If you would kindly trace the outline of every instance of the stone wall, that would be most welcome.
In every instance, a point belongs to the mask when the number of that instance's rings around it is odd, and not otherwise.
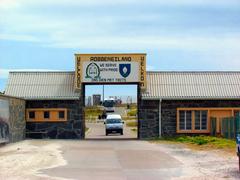
[[[159,135],[159,101],[157,100],[142,100],[140,101],[139,102],[139,122],[138,131],[139,135],[139,139],[144,139],[158,137]]]
[[[83,139],[85,134],[84,131],[84,125],[82,109],[83,108],[80,100],[45,100],[43,101],[27,101],[26,104],[26,108],[67,108],[68,113],[67,114],[67,121],[65,122],[27,122],[26,128],[27,130],[26,134],[28,138],[40,138],[61,139]]]
[[[9,142],[15,142],[20,141],[25,139],[25,130],[26,126],[25,119],[25,101],[22,99],[17,98],[3,95],[0,95],[0,99],[3,100],[8,101],[9,109],[9,116],[8,120],[9,130]]]
[[[184,100],[164,100],[161,104],[161,130],[162,136],[172,136],[176,135],[176,124],[177,108],[200,107],[240,107],[240,100]],[[142,139],[158,137],[159,135],[159,101],[157,100],[142,100],[139,104],[139,138]]]
[[[237,100],[177,100],[169,100],[167,101],[162,101],[162,113],[161,117],[162,133],[163,136],[172,136],[176,135],[176,124],[177,112],[177,108],[200,107],[240,107],[240,99],[239,101]]]

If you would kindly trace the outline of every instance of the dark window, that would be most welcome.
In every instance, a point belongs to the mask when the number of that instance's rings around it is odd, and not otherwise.
[[[30,111],[29,114],[29,119],[35,119],[35,111]]]
[[[207,130],[207,117],[208,119],[207,111],[195,111],[195,129],[198,130]]]
[[[192,111],[180,111],[179,116],[180,114],[179,121],[180,125],[179,123],[180,130],[191,130],[192,128]]]
[[[201,129],[203,130],[207,130],[207,125],[208,121],[207,123],[208,119],[208,112],[206,111],[202,111],[201,118],[202,119],[201,122]]]
[[[192,111],[186,111],[186,130],[191,130],[192,128]]]
[[[59,113],[59,119],[64,119],[65,117],[65,112],[63,111],[59,111],[58,115]]]
[[[200,111],[195,111],[195,128],[196,130],[200,130],[202,128],[200,127],[201,121],[201,116]]]
[[[180,130],[185,130],[185,111],[180,111],[180,123],[179,121],[180,125]]]
[[[44,119],[49,119],[50,118],[50,114],[49,111],[44,111]]]

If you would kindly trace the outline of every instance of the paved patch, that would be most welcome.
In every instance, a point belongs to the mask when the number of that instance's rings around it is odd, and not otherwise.
[[[140,179],[143,177],[149,179],[158,179],[164,175],[165,171],[161,172],[160,169],[176,168],[180,167],[182,163],[173,157],[161,151],[154,145],[144,141],[82,141],[84,142],[75,143],[73,146],[72,142],[67,142],[67,148],[63,147],[63,156],[66,161],[67,159],[67,165],[65,166],[42,171],[50,176],[54,176],[61,177],[77,179],[122,179]]]

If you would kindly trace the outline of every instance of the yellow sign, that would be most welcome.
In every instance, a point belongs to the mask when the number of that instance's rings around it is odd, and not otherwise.
[[[135,83],[139,83],[142,91],[146,89],[146,54],[141,53],[137,54],[75,54],[76,65],[75,78],[75,89],[81,89],[81,83],[98,84],[120,84]]]

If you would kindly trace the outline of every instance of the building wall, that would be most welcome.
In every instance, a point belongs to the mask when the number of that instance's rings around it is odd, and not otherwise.
[[[67,121],[65,122],[27,122],[26,125],[27,132],[26,134],[28,138],[40,138],[61,139],[83,139],[84,137],[84,125],[82,109],[83,108],[80,100],[46,100],[42,101],[27,101],[26,104],[26,108],[67,108]],[[36,133],[31,133],[34,132]]]
[[[161,130],[162,136],[173,136],[177,134],[176,132],[177,120],[177,108],[192,108],[197,107],[206,108],[204,107],[218,108],[223,107],[221,108],[236,107],[240,107],[240,100],[184,100],[164,100],[161,104]],[[142,100],[139,105],[139,138],[142,139],[150,138],[154,138],[159,136],[159,101],[157,100]]]
[[[82,105],[80,100],[68,100],[64,101],[26,101],[26,108],[68,108],[68,118],[67,122],[27,122],[27,127],[26,125],[27,132],[39,132],[41,131],[46,133],[40,134],[26,134],[31,138],[41,138],[64,139],[84,139],[84,124],[82,110]],[[232,100],[225,101],[223,100],[163,100],[161,104],[161,126],[162,136],[171,136],[176,135],[176,124],[177,108],[212,107],[210,108],[219,107],[240,107],[240,101]],[[159,100],[140,100],[139,103],[139,124],[138,128],[139,138],[140,139],[154,138],[159,136]]]
[[[143,100],[139,101],[139,123],[138,130],[140,140],[141,139],[154,138],[159,136],[159,101],[155,100]]]
[[[1,112],[9,115],[8,116],[6,119],[5,119],[8,130],[8,142],[15,142],[20,141],[25,139],[25,131],[26,127],[25,116],[25,101],[21,99],[13,97],[8,96],[0,95],[0,100],[7,102],[8,108],[7,112]]]
[[[217,107],[215,108],[222,107],[240,107],[240,100],[193,100],[170,100],[166,101],[162,101],[161,109],[162,107],[161,114],[162,112],[161,117],[162,135],[165,136],[171,136],[176,135],[176,128],[177,122],[176,124],[177,112],[177,108],[192,108],[197,107],[201,108],[208,107]]]

